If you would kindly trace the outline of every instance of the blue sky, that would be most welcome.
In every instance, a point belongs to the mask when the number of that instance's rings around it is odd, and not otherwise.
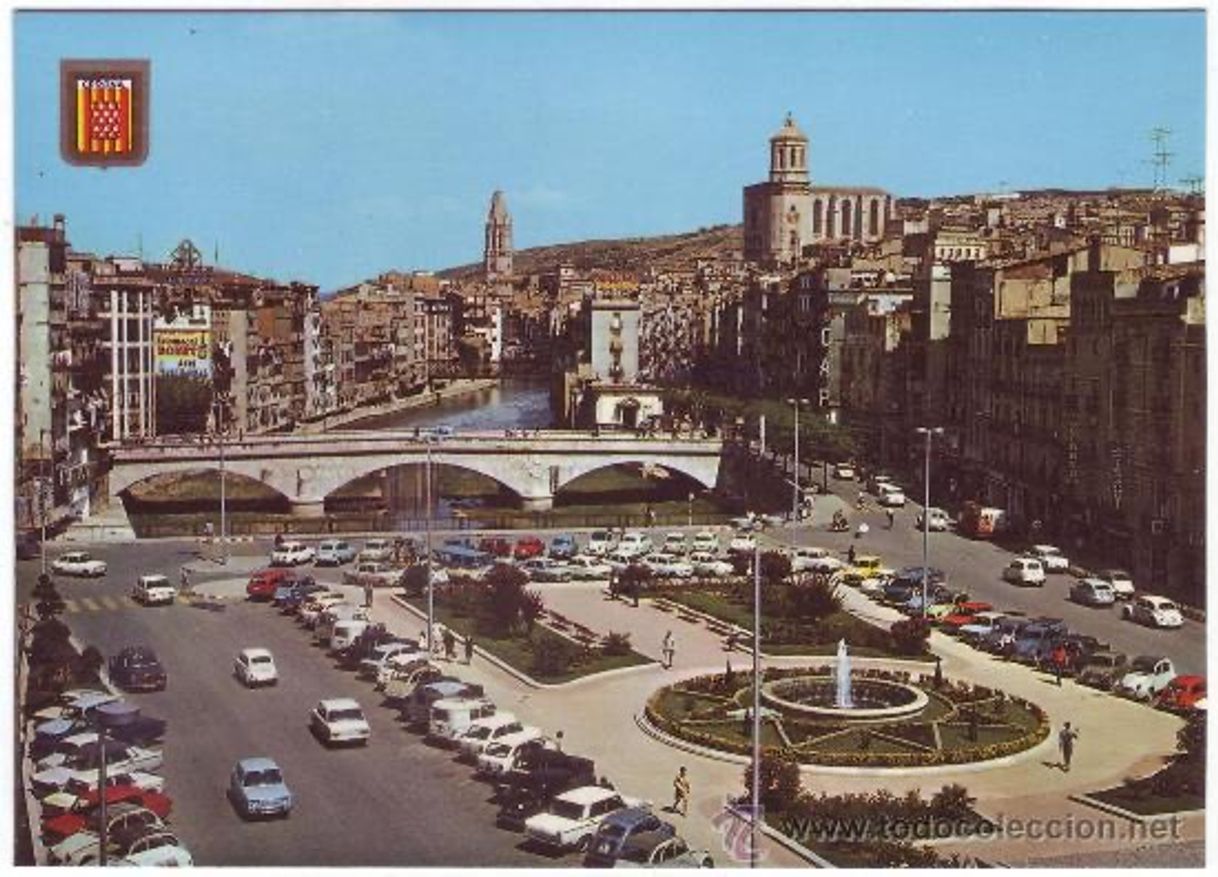
[[[392,268],[436,269],[479,259],[489,194],[503,188],[514,218],[516,247],[586,239],[660,234],[740,221],[741,186],[766,178],[768,139],[790,109],[811,139],[810,164],[814,182],[881,186],[899,196],[989,191],[1004,187],[1149,185],[1150,128],[1171,128],[1172,180],[1204,173],[1205,19],[1201,12],[671,13],[22,13],[14,15],[16,207],[20,221],[63,211],[74,247],[99,253],[133,252],[141,237],[146,257],[161,259],[185,236],[228,267],[335,288]],[[147,57],[152,65],[151,148],[141,168],[101,170],[68,166],[58,155],[58,63],[61,57]]]

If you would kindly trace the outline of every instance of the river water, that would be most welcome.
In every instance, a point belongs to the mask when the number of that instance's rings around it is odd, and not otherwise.
[[[474,430],[540,429],[550,427],[555,422],[550,405],[548,383],[545,379],[527,378],[509,378],[501,381],[497,386],[474,393],[444,400],[437,404],[359,420],[344,428],[359,429],[386,429],[448,425],[457,431]]]

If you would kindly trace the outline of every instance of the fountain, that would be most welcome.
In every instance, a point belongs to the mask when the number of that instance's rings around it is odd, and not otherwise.
[[[835,670],[835,707],[839,709],[851,709],[854,705],[852,699],[850,669],[846,641],[842,638],[838,643],[837,658]]]

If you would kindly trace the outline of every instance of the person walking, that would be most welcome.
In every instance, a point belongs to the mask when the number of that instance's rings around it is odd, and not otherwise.
[[[180,588],[182,593],[190,593],[190,577],[188,568],[186,566],[182,566],[180,572]]]
[[[442,639],[445,658],[450,661],[454,659],[455,655],[455,637],[451,629],[445,628],[442,634]]]
[[[1052,664],[1057,686],[1061,688],[1062,682],[1062,676],[1068,661],[1068,655],[1063,643],[1058,643],[1051,652],[1051,662]]]
[[[466,636],[464,642],[465,663],[469,666],[472,662],[472,658],[474,654],[474,642],[471,634]]]
[[[672,631],[668,630],[665,635],[662,642],[662,663],[665,669],[671,669],[675,653],[675,642]]]
[[[686,767],[682,765],[673,781],[674,795],[674,801],[670,812],[677,813],[683,816],[687,815],[688,804],[691,791],[691,786]]]
[[[886,509],[887,528],[891,530],[894,526],[895,518],[895,512],[891,509]]]
[[[371,582],[365,582],[363,587],[364,597],[364,607],[369,609],[372,608],[373,602],[373,586]]]
[[[1070,722],[1067,721],[1059,733],[1059,745],[1062,761],[1062,770],[1069,773],[1075,742],[1079,736],[1077,729],[1072,728]]]
[[[847,555],[847,559],[850,565],[854,566],[856,558],[856,551],[855,547],[853,543],[851,543],[848,548]]]

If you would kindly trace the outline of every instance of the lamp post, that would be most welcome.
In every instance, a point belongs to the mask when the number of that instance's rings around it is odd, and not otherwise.
[[[426,455],[425,478],[425,510],[426,514],[425,523],[425,567],[427,578],[427,648],[429,657],[434,654],[433,632],[434,628],[434,594],[432,570],[432,461],[430,443],[425,445]]]
[[[692,506],[696,495],[692,491],[688,493],[687,504],[687,525],[692,528],[693,522]]]
[[[754,869],[757,865],[758,822],[760,803],[760,689],[761,685],[760,668],[761,587],[760,547],[754,538],[753,567],[754,578],[753,637],[753,693],[752,752],[751,802],[750,825],[750,867]]]
[[[107,728],[119,727],[132,723],[139,715],[139,708],[127,701],[115,701],[98,706],[95,711],[97,726],[99,754],[98,790],[99,796],[99,866],[106,867],[108,858],[107,775]]]
[[[927,609],[929,566],[928,559],[929,555],[930,495],[930,461],[932,436],[942,435],[944,431],[942,427],[918,427],[915,431],[925,437],[924,470],[923,541],[923,560],[921,613],[924,620],[927,616]]]
[[[226,490],[225,459],[224,454],[224,426],[222,420],[222,402],[218,397],[214,403],[214,424],[217,437],[219,456],[220,490],[220,526],[219,530],[220,548],[220,565],[227,565],[227,535]]]
[[[799,416],[800,406],[807,404],[809,400],[805,398],[786,399],[794,408],[794,467],[792,483],[793,487],[792,516],[792,523],[798,522],[800,497],[799,476]]]
[[[45,575],[47,571],[46,556],[46,529],[47,513],[46,490],[46,461],[48,457],[46,453],[46,439],[47,431],[43,428],[40,432],[40,449],[42,453],[40,463],[40,476],[38,480],[38,499],[40,534],[40,573]],[[53,458],[51,469],[53,481],[54,471]]]

